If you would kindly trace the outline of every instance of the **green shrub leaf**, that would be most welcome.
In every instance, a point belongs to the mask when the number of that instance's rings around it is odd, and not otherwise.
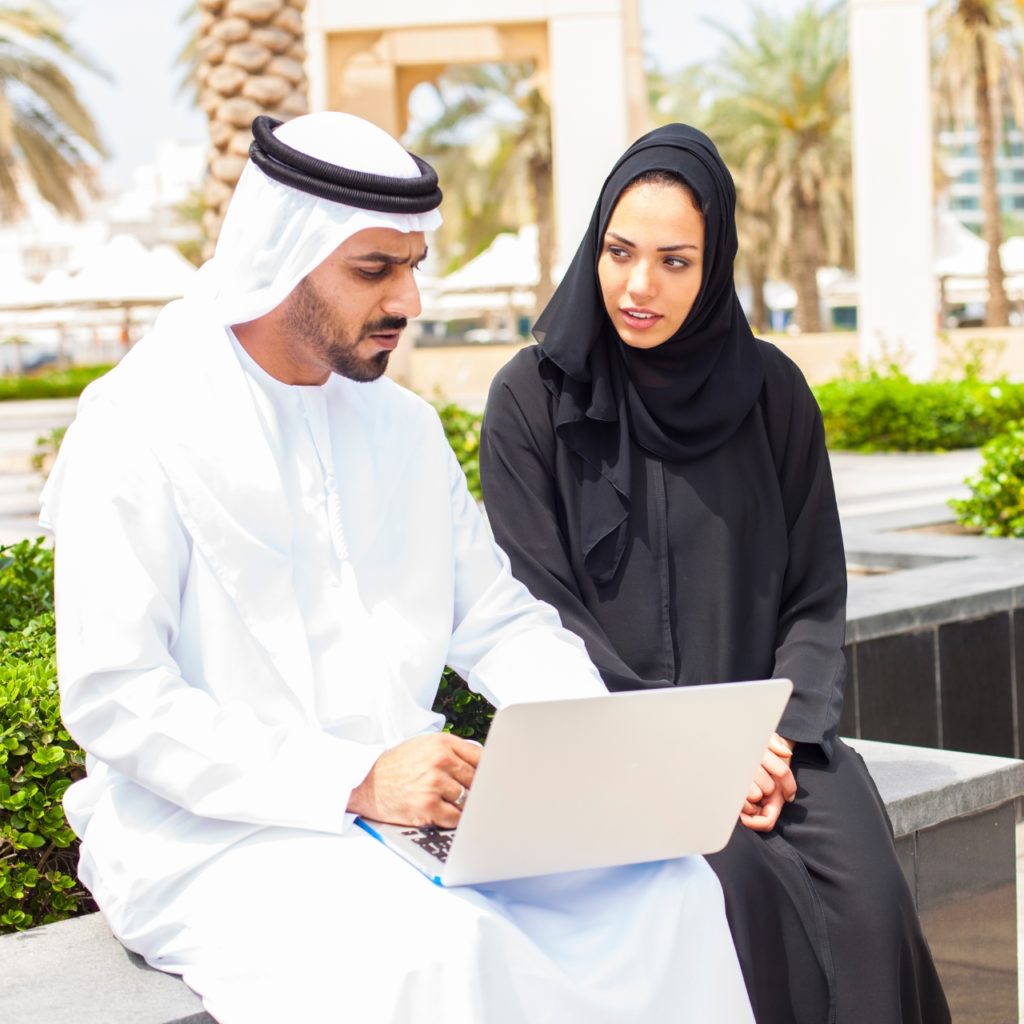
[[[53,552],[40,541],[27,541],[0,549],[0,934],[68,917],[92,907],[87,894],[76,881],[77,841],[64,816],[61,800],[68,786],[83,774],[84,756],[61,724],[56,672],[52,588]]]
[[[991,439],[981,449],[982,465],[977,474],[966,482],[971,492],[969,498],[949,502],[961,524],[980,529],[989,536],[1024,537],[1024,422],[1009,423],[1004,431]]]

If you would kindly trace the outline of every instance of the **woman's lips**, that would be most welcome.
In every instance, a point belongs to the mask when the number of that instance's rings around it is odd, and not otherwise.
[[[627,326],[633,329],[640,330],[644,330],[648,329],[660,321],[664,317],[649,310],[639,309],[620,309],[620,313]]]

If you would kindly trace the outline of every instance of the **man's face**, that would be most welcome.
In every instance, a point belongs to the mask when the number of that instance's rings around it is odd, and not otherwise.
[[[413,271],[427,255],[423,232],[403,233],[387,227],[362,230],[347,240],[300,282],[281,306],[281,330],[289,361],[296,371],[296,383],[322,383],[331,371],[360,382],[376,380],[385,370],[390,356],[408,319],[418,316],[421,306]]]

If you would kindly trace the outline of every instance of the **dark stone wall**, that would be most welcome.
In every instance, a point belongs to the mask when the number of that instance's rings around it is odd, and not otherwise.
[[[902,865],[915,896],[922,924],[950,1005],[953,1020],[959,1024],[1006,1024],[1017,1019],[1017,952],[1015,826],[1014,805],[1009,802],[1000,807],[948,821],[900,838],[897,847]]]
[[[965,620],[935,624],[905,632],[853,642],[846,647],[848,674],[841,734],[877,740],[1004,756],[1022,756],[1021,739],[1024,734],[1024,610],[1014,609]]]

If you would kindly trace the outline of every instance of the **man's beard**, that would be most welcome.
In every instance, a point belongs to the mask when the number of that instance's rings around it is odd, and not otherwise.
[[[354,341],[339,322],[334,310],[319,294],[308,279],[303,279],[292,292],[285,322],[296,337],[313,346],[320,357],[335,373],[357,382],[370,382],[379,378],[387,368],[390,351],[383,350],[369,357],[360,357],[356,351],[357,345],[371,334],[404,329],[408,323],[405,317],[384,317],[364,324]]]

